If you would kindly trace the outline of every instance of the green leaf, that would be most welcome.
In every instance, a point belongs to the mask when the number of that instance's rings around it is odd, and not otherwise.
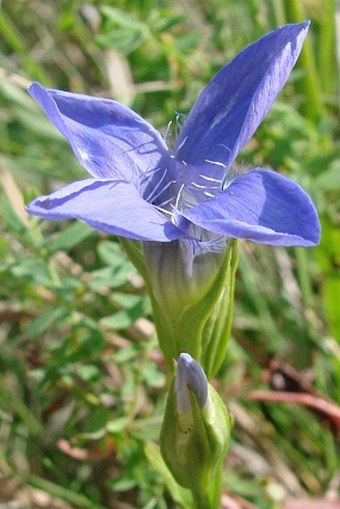
[[[39,335],[44,332],[55,322],[65,316],[65,310],[58,308],[54,308],[44,311],[39,317],[32,321],[28,328],[27,327],[26,333],[29,338],[33,338]]]
[[[130,326],[141,314],[136,315],[130,310],[121,310],[114,314],[104,318],[100,322],[101,325],[107,328],[115,330],[124,329]]]
[[[126,256],[118,242],[110,241],[101,241],[98,246],[98,254],[101,260],[107,265],[116,267],[123,265],[128,265],[134,273],[135,271],[132,265],[127,259]]]
[[[126,429],[127,426],[130,420],[126,417],[122,417],[114,420],[109,421],[106,426],[106,431],[111,434],[119,433]]]
[[[93,409],[88,419],[85,430],[85,433],[92,433],[100,431],[106,428],[110,412],[109,408],[101,406]]]
[[[332,335],[336,338],[340,338],[340,318],[339,307],[340,285],[340,274],[331,276],[326,279],[323,286],[323,292],[324,302],[326,313],[329,323],[330,328]]]
[[[127,28],[125,29],[119,29],[119,31],[111,32],[96,37],[95,40],[98,45],[104,49],[108,49],[113,48],[123,53],[129,53],[140,46],[144,39],[140,33],[132,31]]]
[[[58,251],[68,251],[75,246],[93,234],[93,230],[89,226],[84,223],[77,221],[69,226],[62,232],[59,234],[57,238],[47,245],[50,255]]]
[[[127,13],[127,12],[120,9],[109,6],[105,6],[101,8],[102,14],[108,19],[113,22],[122,27],[127,28],[131,30],[139,30],[141,31],[145,29],[146,25],[132,15]]]
[[[116,492],[120,492],[129,490],[133,488],[137,485],[137,481],[135,479],[127,478],[114,478],[116,479],[112,479],[109,483],[109,487]]]
[[[115,267],[107,267],[93,271],[91,272],[92,280],[88,283],[91,289],[96,292],[106,288],[117,288],[127,284],[130,280],[131,272],[131,268],[129,263]]]
[[[20,236],[24,235],[27,230],[27,228],[25,224],[17,213],[8,199],[3,195],[2,195],[0,199],[0,208],[1,212],[4,217],[7,227],[11,232]]]
[[[335,191],[340,189],[340,166],[339,161],[334,161],[334,163],[330,169],[324,172],[318,177],[315,179],[314,184],[315,188],[324,191]]]
[[[16,474],[23,479],[26,483],[51,495],[51,496],[58,497],[80,508],[89,509],[105,509],[101,505],[83,495],[77,493],[73,490],[64,487],[51,481],[45,479],[36,475],[35,475],[20,471],[16,471]]]
[[[113,329],[123,329],[128,327],[136,320],[140,317],[144,315],[147,309],[147,305],[148,303],[147,299],[143,296],[124,294],[114,294],[112,299],[114,303],[121,307],[127,308],[119,311],[112,315],[108,316],[104,318],[100,321],[101,325]]]
[[[92,364],[80,364],[79,366],[78,364],[76,371],[80,378],[86,382],[95,382],[99,380],[100,378],[100,371],[98,367]]]

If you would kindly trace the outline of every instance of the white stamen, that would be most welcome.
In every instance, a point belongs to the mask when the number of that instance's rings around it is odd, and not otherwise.
[[[188,138],[189,137],[185,137],[177,148],[176,153],[183,147],[186,142]],[[183,160],[182,162],[184,163]]]
[[[205,159],[205,162],[215,165],[223,167],[225,169],[226,167],[227,166],[222,163],[223,162],[208,160],[209,159]]]
[[[167,140],[171,135],[170,128],[171,130],[172,121],[170,121],[167,126],[166,131],[164,135],[164,140],[167,144]]]
[[[196,188],[201,189],[207,189],[207,186],[198,184],[197,183],[193,181],[190,185]]]
[[[160,206],[156,206],[154,207],[165,215],[168,215],[171,220],[172,214],[172,212]]]
[[[220,146],[227,150],[230,154],[232,153],[231,149],[225,145],[221,143],[218,143],[217,146]]]
[[[140,168],[136,167],[139,187],[140,186],[144,186],[144,184],[150,180],[151,176],[153,176],[157,173],[163,170],[163,168],[161,167],[155,169],[151,167],[148,168],[148,170],[142,172]]]
[[[203,174],[199,174],[199,178],[200,177],[205,180],[218,183],[220,184],[221,182],[221,180],[216,178],[210,177]]]
[[[156,185],[152,190],[150,194],[146,200],[147,202],[151,201],[153,195],[158,189],[164,180],[164,177],[165,179],[167,173],[167,169],[166,168],[160,179]],[[160,169],[158,169],[154,171],[156,172]]]
[[[146,200],[146,201],[150,203],[155,201],[156,200],[173,184],[174,184],[175,181],[172,180],[167,183],[157,194],[154,194],[157,189],[158,189],[160,184],[163,179],[161,179],[161,180],[155,187],[150,194]],[[164,173],[163,177],[165,175]]]
[[[176,200],[174,207],[174,209],[179,209],[179,203],[181,196],[181,194],[184,188],[184,184],[182,184],[177,195]]]

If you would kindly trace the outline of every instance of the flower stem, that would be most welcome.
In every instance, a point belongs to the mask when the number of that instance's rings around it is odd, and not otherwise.
[[[221,474],[222,464],[220,470],[214,478],[214,482],[210,485],[208,489],[198,493],[193,493],[193,498],[195,506],[194,505],[195,509],[221,509],[221,488],[222,478]]]
[[[195,509],[213,509],[210,505],[210,503],[209,498],[207,494],[196,494],[194,493],[193,495],[195,507]]]

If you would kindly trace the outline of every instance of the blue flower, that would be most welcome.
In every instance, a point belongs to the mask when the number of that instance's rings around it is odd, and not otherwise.
[[[173,149],[169,149],[160,134],[146,121],[130,109],[114,101],[45,88],[36,82],[32,84],[29,91],[51,121],[69,142],[76,156],[92,177],[71,183],[54,193],[36,198],[28,207],[29,212],[47,219],[58,220],[77,218],[100,230],[130,239],[168,243],[181,239],[196,246],[204,246],[209,252],[221,239],[244,238],[266,244],[285,246],[313,246],[319,242],[320,227],[316,211],[309,197],[298,184],[271,170],[257,167],[244,172],[232,170],[231,166],[241,149],[253,134],[287,80],[300,52],[309,24],[305,22],[281,27],[263,37],[240,52],[229,64],[222,68],[201,93],[181,128]]]

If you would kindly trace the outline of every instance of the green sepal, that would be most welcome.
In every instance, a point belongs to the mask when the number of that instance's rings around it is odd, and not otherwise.
[[[143,278],[145,282],[148,289],[151,285],[145,260],[138,241],[129,240],[123,237],[118,237],[120,243],[130,260],[135,267]]]
[[[194,507],[194,503],[192,493],[177,483],[172,474],[165,463],[162,457],[158,446],[155,443],[147,442],[144,449],[145,454],[153,469],[159,473],[162,477],[165,483],[167,490],[170,494],[174,501],[182,507],[186,509],[191,509]]]
[[[202,335],[203,338],[201,363],[204,368],[206,374],[209,380],[215,376],[225,357],[231,331],[234,303],[234,299],[235,279],[239,256],[239,244],[235,240],[228,253],[229,257],[226,263],[226,273],[225,273],[223,290],[210,315],[208,320],[206,321]]]

